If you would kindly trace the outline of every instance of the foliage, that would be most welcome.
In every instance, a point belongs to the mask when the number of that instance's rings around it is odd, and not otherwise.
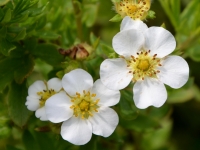
[[[35,81],[40,79],[45,80],[56,76],[60,78],[66,73],[76,68],[82,68],[86,70],[93,76],[94,80],[99,79],[99,68],[102,61],[106,58],[114,58],[118,57],[111,46],[112,37],[119,31],[121,16],[117,14],[112,9],[112,1],[92,0],[0,0],[0,109],[0,149],[13,150],[63,150],[67,149],[74,150],[82,150],[86,149],[99,150],[103,149],[146,150],[161,150],[190,149],[200,149],[199,136],[195,133],[199,131],[200,121],[195,116],[200,113],[200,82],[199,77],[200,47],[200,22],[199,11],[200,5],[199,0],[161,0],[152,2],[152,6],[147,18],[147,24],[162,24],[176,36],[177,48],[174,54],[182,55],[188,61],[190,68],[190,78],[187,84],[180,89],[176,90],[169,87],[167,89],[169,97],[165,105],[160,108],[150,107],[144,110],[140,110],[135,107],[132,99],[133,95],[130,86],[121,92],[121,98],[120,103],[113,107],[118,113],[120,118],[120,122],[116,130],[110,137],[106,138],[93,135],[92,140],[87,144],[83,146],[75,146],[63,140],[58,131],[60,125],[47,122],[43,122],[36,118],[35,115],[28,110],[25,105],[28,87]],[[82,59],[77,60],[78,52],[73,53],[74,48],[81,45],[90,54],[86,56],[79,55]],[[179,123],[184,123],[180,128]],[[193,129],[191,134],[189,129]]]

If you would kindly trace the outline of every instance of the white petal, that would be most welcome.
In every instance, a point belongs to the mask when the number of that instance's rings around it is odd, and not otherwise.
[[[104,136],[102,137],[107,137],[111,135],[114,131],[117,125],[118,125],[119,119],[117,113],[112,109],[108,107],[99,107],[101,108],[97,110],[100,112],[96,113],[93,113],[94,116],[89,118],[90,123],[91,121],[93,132],[94,134]]]
[[[69,106],[72,106],[72,103],[70,102],[70,98],[67,96],[65,92],[61,92],[52,96],[46,101],[45,106],[47,118],[52,122],[54,123],[58,123],[66,120],[70,118],[73,114],[73,110],[69,108],[71,107]]]
[[[74,96],[76,93],[77,92],[81,94],[82,94],[84,89],[86,91],[90,90],[90,89],[93,85],[93,79],[91,75],[87,72],[82,69],[76,69],[64,75],[63,79],[62,80],[62,85],[64,89],[70,96]]]
[[[39,103],[39,99],[34,97],[28,96],[27,95],[27,100],[25,104],[29,110],[34,111],[38,109],[40,105]]]
[[[169,54],[174,51],[174,50],[176,46],[176,42],[174,37],[170,32],[165,29],[161,27],[150,27],[150,28],[146,30],[145,35],[145,47],[147,50],[151,50],[151,53],[152,55],[157,54],[157,57],[161,58]]]
[[[60,79],[58,78],[54,78],[50,79],[47,83],[48,89],[50,89],[48,90],[53,89],[57,92],[59,92],[62,88],[62,84]]]
[[[178,56],[168,56],[163,62],[161,67],[158,68],[159,71],[160,69],[160,73],[157,75],[160,80],[164,83],[168,85],[173,88],[179,88],[183,86],[187,81],[189,76],[189,67],[187,63],[182,57]]]
[[[141,108],[139,109],[144,109],[148,107],[149,106],[154,105],[152,106],[158,107],[162,106],[165,102],[167,98],[167,92],[165,87],[163,83],[156,79],[151,78],[147,78],[143,81],[140,81],[136,82],[133,89],[134,95],[134,100],[136,107]]]
[[[111,90],[107,88],[107,87],[103,85],[100,79],[97,79],[99,80],[95,81],[94,85],[91,91],[91,93],[97,94],[96,95],[95,99],[96,97],[96,99],[100,99],[99,103],[98,104],[102,106],[112,106],[118,103],[120,99],[120,92],[117,90]]]
[[[33,83],[28,89],[28,95],[30,96],[31,94],[31,96],[36,98],[40,98],[41,97],[37,95],[37,92],[43,92],[41,91],[46,90],[46,86],[44,82],[42,81],[37,81]]]
[[[104,85],[110,89],[115,90],[119,90],[125,88],[130,82],[133,77],[133,74],[128,72],[131,71],[127,68],[127,64],[125,60],[121,58],[116,58],[118,59],[107,59],[103,61],[100,67],[100,77],[101,81]]]
[[[142,22],[144,21],[138,20],[134,20],[129,17],[129,16],[125,16],[127,17],[123,17],[125,18],[123,19],[121,24],[120,31],[132,29],[135,29],[140,31],[143,32],[147,29],[148,29],[147,25],[144,23]]]
[[[117,53],[126,57],[133,55],[137,55],[135,54],[143,47],[144,43],[144,37],[142,33],[142,32],[139,31],[134,29],[128,29],[130,30],[125,30],[120,32],[115,35],[112,41],[112,45],[116,53]]]
[[[48,120],[46,115],[45,108],[46,107],[42,107],[38,109],[38,111],[37,109],[35,113],[36,117],[43,121],[47,121]]]
[[[63,123],[61,127],[61,136],[66,140],[73,144],[78,145],[83,145],[90,141],[90,140],[92,136],[92,127],[90,123],[83,119],[78,118],[74,117],[71,117],[71,118]]]

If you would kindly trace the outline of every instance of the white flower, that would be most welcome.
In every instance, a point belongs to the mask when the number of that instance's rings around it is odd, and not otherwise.
[[[119,54],[121,58],[113,59],[108,59],[104,60],[100,67],[100,78],[103,84],[110,89],[119,90],[125,88],[131,81],[136,82],[133,88],[134,96],[133,98],[136,106],[142,109],[146,108],[152,105],[156,107],[159,107],[163,105],[167,98],[167,92],[165,88],[164,84],[166,84],[173,88],[180,88],[187,82],[189,74],[189,68],[187,63],[184,59],[179,56],[173,56],[175,55],[167,56],[167,55],[173,52],[176,46],[176,42],[172,34],[168,31],[161,27],[152,27],[148,28],[143,22],[138,20],[136,22],[128,17],[125,17],[122,22],[121,27],[121,31],[113,37],[113,47],[115,52]]]
[[[103,137],[107,137],[112,134],[116,127],[119,121],[117,113],[112,109],[108,106],[112,106],[118,103],[120,98],[120,92],[107,89],[101,82],[102,81],[98,80],[93,84],[93,80],[90,74],[85,71],[81,69],[77,69],[65,74],[62,80],[62,84],[64,89],[67,93],[63,92],[55,95],[48,99],[45,106],[47,117],[50,121],[54,123],[58,123],[63,122],[61,128],[61,136],[66,140],[76,145],[82,145],[86,143],[91,139],[92,133],[103,136]]]
[[[27,100],[25,104],[29,110],[34,111],[36,111],[35,114],[37,118],[39,118],[44,121],[48,120],[46,116],[45,109],[44,105],[48,98],[57,93],[61,91],[62,87],[61,80],[57,78],[53,78],[48,81],[49,82],[37,81],[35,82],[29,87],[28,92]]]

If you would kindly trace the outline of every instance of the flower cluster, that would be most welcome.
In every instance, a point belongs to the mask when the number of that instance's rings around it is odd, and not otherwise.
[[[92,133],[100,136],[107,137],[113,133],[119,121],[117,113],[109,107],[118,103],[120,99],[120,94],[119,90],[126,88],[130,82],[134,82],[133,92],[134,94],[133,99],[136,107],[143,109],[152,106],[159,107],[163,105],[167,99],[167,91],[164,84],[176,89],[181,87],[187,82],[189,74],[189,68],[187,62],[179,56],[170,55],[176,47],[176,43],[175,39],[171,33],[162,27],[152,27],[148,28],[146,24],[139,20],[134,20],[135,16],[137,18],[137,12],[136,4],[132,4],[130,0],[123,0],[119,5],[120,9],[127,13],[125,15],[136,15],[130,17],[126,16],[123,20],[121,24],[120,32],[116,34],[113,38],[112,44],[115,52],[119,55],[119,58],[113,59],[107,59],[103,61],[100,67],[100,78],[93,83],[93,79],[91,75],[82,69],[76,69],[64,75],[62,80],[55,78],[51,79],[47,82],[39,81],[34,82],[29,88],[26,104],[28,109],[32,111],[36,111],[35,115],[43,121],[48,120],[54,123],[62,123],[61,128],[61,136],[66,140],[74,144],[79,145],[85,144],[91,139]],[[137,5],[147,5],[147,2],[141,0]],[[138,11],[143,12],[143,6]]]
[[[68,73],[63,77],[61,81],[56,78],[51,79],[46,83],[42,81],[37,81],[30,86],[29,88],[27,100],[26,104],[29,110],[36,111],[36,116],[42,120],[48,120],[54,123],[59,123],[63,122],[61,128],[61,136],[66,140],[74,144],[78,145],[82,145],[86,143],[91,139],[92,133],[106,137],[112,134],[116,127],[119,121],[117,113],[112,109],[108,106],[112,106],[118,103],[120,98],[120,92],[117,90],[111,90],[106,87],[102,84],[100,80],[93,82],[92,76],[85,71],[81,69],[77,69]]]

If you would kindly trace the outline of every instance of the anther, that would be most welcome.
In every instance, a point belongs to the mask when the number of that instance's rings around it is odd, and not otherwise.
[[[152,52],[150,51],[152,50],[148,50],[148,53]]]
[[[153,57],[156,57],[158,55],[156,54],[155,53]]]
[[[159,66],[162,66],[160,63]]]
[[[132,73],[132,71],[129,71],[129,73]]]

